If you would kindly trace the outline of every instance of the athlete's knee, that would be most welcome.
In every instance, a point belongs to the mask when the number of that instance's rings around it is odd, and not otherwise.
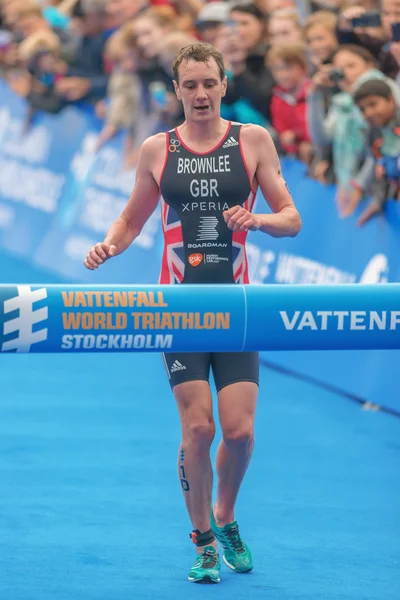
[[[215,425],[213,420],[195,417],[184,425],[182,435],[184,443],[202,449],[208,450],[211,446],[215,436]]]
[[[191,382],[186,382],[175,387],[174,391],[178,404],[181,417],[182,431],[182,440],[185,445],[191,445],[208,450],[212,443],[215,436],[215,425],[212,413],[212,400],[209,386],[207,382],[203,381],[193,381]]]
[[[239,422],[235,424],[228,424],[222,428],[222,432],[224,443],[228,446],[239,446],[242,448],[251,448],[254,444],[254,428],[253,424],[250,420],[249,422]]]

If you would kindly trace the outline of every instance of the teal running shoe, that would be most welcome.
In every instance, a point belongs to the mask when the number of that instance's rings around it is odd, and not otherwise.
[[[195,563],[189,573],[188,580],[192,582],[205,584],[208,583],[212,584],[220,582],[220,564],[219,555],[216,549],[211,546],[205,546],[202,553],[198,553]]]
[[[253,568],[253,561],[251,552],[248,546],[242,539],[240,535],[238,525],[236,521],[225,525],[224,527],[218,527],[214,517],[213,511],[211,511],[211,527],[215,536],[222,546],[223,548],[223,561],[229,568],[238,573],[245,573],[251,571]]]

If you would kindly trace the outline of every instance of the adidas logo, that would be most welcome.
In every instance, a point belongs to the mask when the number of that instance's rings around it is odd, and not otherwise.
[[[173,364],[170,370],[171,373],[181,370],[185,370],[186,368],[186,366],[182,365],[177,359]]]
[[[226,148],[234,146],[238,146],[239,144],[239,142],[232,136],[223,144],[223,148]]]

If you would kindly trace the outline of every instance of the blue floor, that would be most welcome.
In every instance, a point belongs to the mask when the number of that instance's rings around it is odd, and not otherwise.
[[[249,575],[236,575],[223,566],[220,586],[197,586],[186,581],[194,551],[188,536],[190,528],[176,472],[176,459],[180,433],[178,416],[158,354],[104,355],[0,355],[0,600],[175,600],[182,598],[301,600],[399,600],[400,591],[400,420],[384,413],[366,411],[343,397],[262,367],[255,452],[238,501],[237,515],[243,534],[254,552],[255,570]],[[19,262],[0,257],[0,282],[44,281],[44,274],[29,272]]]

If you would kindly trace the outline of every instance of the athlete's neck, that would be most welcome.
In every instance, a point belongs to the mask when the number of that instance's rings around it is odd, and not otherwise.
[[[219,117],[217,119],[204,122],[200,122],[186,121],[178,128],[179,134],[185,143],[191,147],[213,147],[222,139],[228,128],[228,121]]]

